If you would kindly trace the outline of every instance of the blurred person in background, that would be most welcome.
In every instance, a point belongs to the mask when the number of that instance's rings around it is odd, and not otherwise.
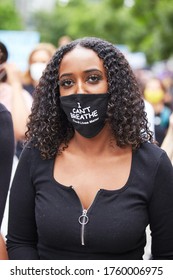
[[[154,118],[155,134],[155,138],[159,145],[160,147],[162,143],[167,131],[169,124],[169,118],[171,114],[171,110],[165,103],[167,100],[167,95],[168,95],[165,88],[160,79],[159,79],[155,77],[151,77],[146,83],[144,87],[144,92],[143,90],[144,98],[150,103],[151,103],[154,109]]]
[[[5,206],[8,192],[10,183],[11,175],[13,160],[15,146],[14,141],[14,135],[12,118],[10,113],[2,103],[0,103],[0,230],[1,228]],[[6,248],[2,234],[0,232],[0,259],[7,259],[7,255]]]
[[[165,105],[167,105],[171,110],[172,112],[173,110],[173,72],[168,70],[166,72],[166,70],[164,71],[158,75],[158,77],[162,82],[162,83],[164,86],[166,91],[165,98]]]
[[[144,88],[146,83],[153,75],[153,73],[148,69],[137,69],[133,70],[138,83],[139,87],[141,91],[142,96],[144,100],[145,108],[145,110],[147,114],[148,124],[150,129],[153,133],[154,139],[155,137],[155,114],[153,106],[145,99],[144,94]]]
[[[29,56],[28,63],[28,68],[23,74],[22,81],[24,89],[25,89],[32,95],[35,88],[47,64],[55,52],[56,51],[56,47],[53,44],[44,42],[42,43],[37,44],[30,54]]]
[[[44,42],[37,44],[30,54],[28,60],[28,69],[23,73],[22,74],[22,86],[32,97],[35,87],[36,87],[43,72],[46,67],[47,64],[55,52],[56,50],[55,46],[53,44],[45,42]],[[17,156],[19,157],[23,148],[23,142],[19,141],[16,148],[17,152]]]
[[[167,153],[167,154],[169,157],[172,163],[173,166],[173,112],[170,117],[168,130],[166,135],[161,146],[161,148],[165,150]]]
[[[8,56],[8,52],[6,46],[0,41],[0,101],[10,112],[12,116],[14,132],[16,146],[17,148],[17,143],[24,140],[25,136],[26,126],[28,116],[31,111],[32,102],[32,98],[30,94],[25,90],[24,90],[22,86],[21,73],[14,63],[7,63]],[[16,153],[19,157],[18,152],[16,147],[16,149]]]
[[[72,40],[70,36],[66,35],[62,36],[61,36],[58,41],[58,47],[64,46],[65,45],[71,42]]]

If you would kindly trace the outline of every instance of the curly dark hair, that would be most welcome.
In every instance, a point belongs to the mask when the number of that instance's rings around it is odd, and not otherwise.
[[[112,44],[102,39],[91,37],[78,39],[58,49],[48,64],[34,92],[34,97],[32,109],[27,126],[26,140],[33,142],[33,145],[39,149],[43,158],[48,159],[52,158],[58,153],[60,153],[60,146],[64,145],[64,148],[67,147],[70,140],[74,134],[74,129],[67,119],[67,118],[60,105],[59,95],[60,96],[58,80],[59,76],[59,67],[64,55],[79,45],[85,48],[91,49],[103,60],[103,64],[105,68],[108,82],[108,87],[109,97],[107,113],[107,121],[110,126],[117,145],[120,147],[131,145],[133,149],[137,149],[141,143],[148,141],[153,142],[152,132],[148,129],[148,123],[144,107],[144,102],[134,74],[123,54]]]

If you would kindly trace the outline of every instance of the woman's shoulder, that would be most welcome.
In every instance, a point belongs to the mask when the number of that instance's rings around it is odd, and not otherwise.
[[[170,159],[169,159],[167,154],[165,151],[155,144],[154,144],[147,142],[142,144],[141,144],[140,148],[137,149],[133,154],[133,170],[137,170],[141,172],[142,171],[145,175],[146,177],[151,176],[151,174],[156,174],[157,171],[160,170],[159,172],[166,174],[165,172],[168,172],[164,170],[169,170],[170,173],[172,173],[172,165]]]
[[[25,143],[23,147],[22,154],[21,152],[20,158],[30,158],[32,160],[37,158],[41,158],[40,152],[38,148],[34,146],[33,142],[31,141],[29,141]]]
[[[147,141],[143,143],[142,143],[140,148],[145,149],[150,151],[154,151],[158,153],[158,152],[162,152],[162,150],[156,143],[152,143],[148,141]]]
[[[41,155],[39,148],[34,146],[33,142],[30,141],[25,144],[25,145],[19,158],[19,161],[18,166],[25,172],[29,172],[31,177],[33,177],[33,178],[39,174],[42,174],[48,172],[49,169],[52,165],[54,161],[54,159],[44,159]]]
[[[30,174],[34,174],[38,166],[42,166],[43,162],[39,149],[36,147],[34,145],[31,141],[29,141],[24,144],[24,145],[21,153],[19,159],[18,164],[18,168],[26,171],[26,170],[30,170]]]
[[[143,142],[138,150],[138,154],[144,158],[145,159],[151,161],[156,161],[160,160],[161,157],[166,154],[164,150],[162,149],[157,145],[153,143],[147,142],[144,143]]]
[[[54,157],[49,159],[44,159],[41,154],[41,152],[38,147],[34,144],[34,142],[30,140],[31,141],[26,142],[24,146],[19,159],[24,158],[28,160],[26,161],[35,162],[37,165],[37,163],[42,165],[43,163],[43,165],[50,161],[54,160]]]

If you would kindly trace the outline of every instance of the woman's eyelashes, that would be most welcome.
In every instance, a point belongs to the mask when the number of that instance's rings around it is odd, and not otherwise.
[[[102,76],[100,75],[93,74],[89,76],[87,80],[88,83],[90,83],[94,84],[100,81],[101,79],[102,81]]]
[[[63,79],[65,80],[60,80],[59,82],[59,86],[63,88],[68,88],[72,87],[75,83],[73,80],[69,79]]]
[[[86,83],[92,84],[96,84],[101,80],[104,78],[100,75],[93,74],[88,76],[87,76],[84,81]],[[72,79],[68,79],[70,78],[66,79],[63,79],[59,81],[59,86],[63,88],[71,88],[74,84],[75,86],[76,81]]]

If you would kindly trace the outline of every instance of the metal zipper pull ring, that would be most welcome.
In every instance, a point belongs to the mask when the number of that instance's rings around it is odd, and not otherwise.
[[[86,225],[88,223],[89,219],[87,215],[87,210],[83,210],[83,214],[80,216],[78,220],[81,225]]]

